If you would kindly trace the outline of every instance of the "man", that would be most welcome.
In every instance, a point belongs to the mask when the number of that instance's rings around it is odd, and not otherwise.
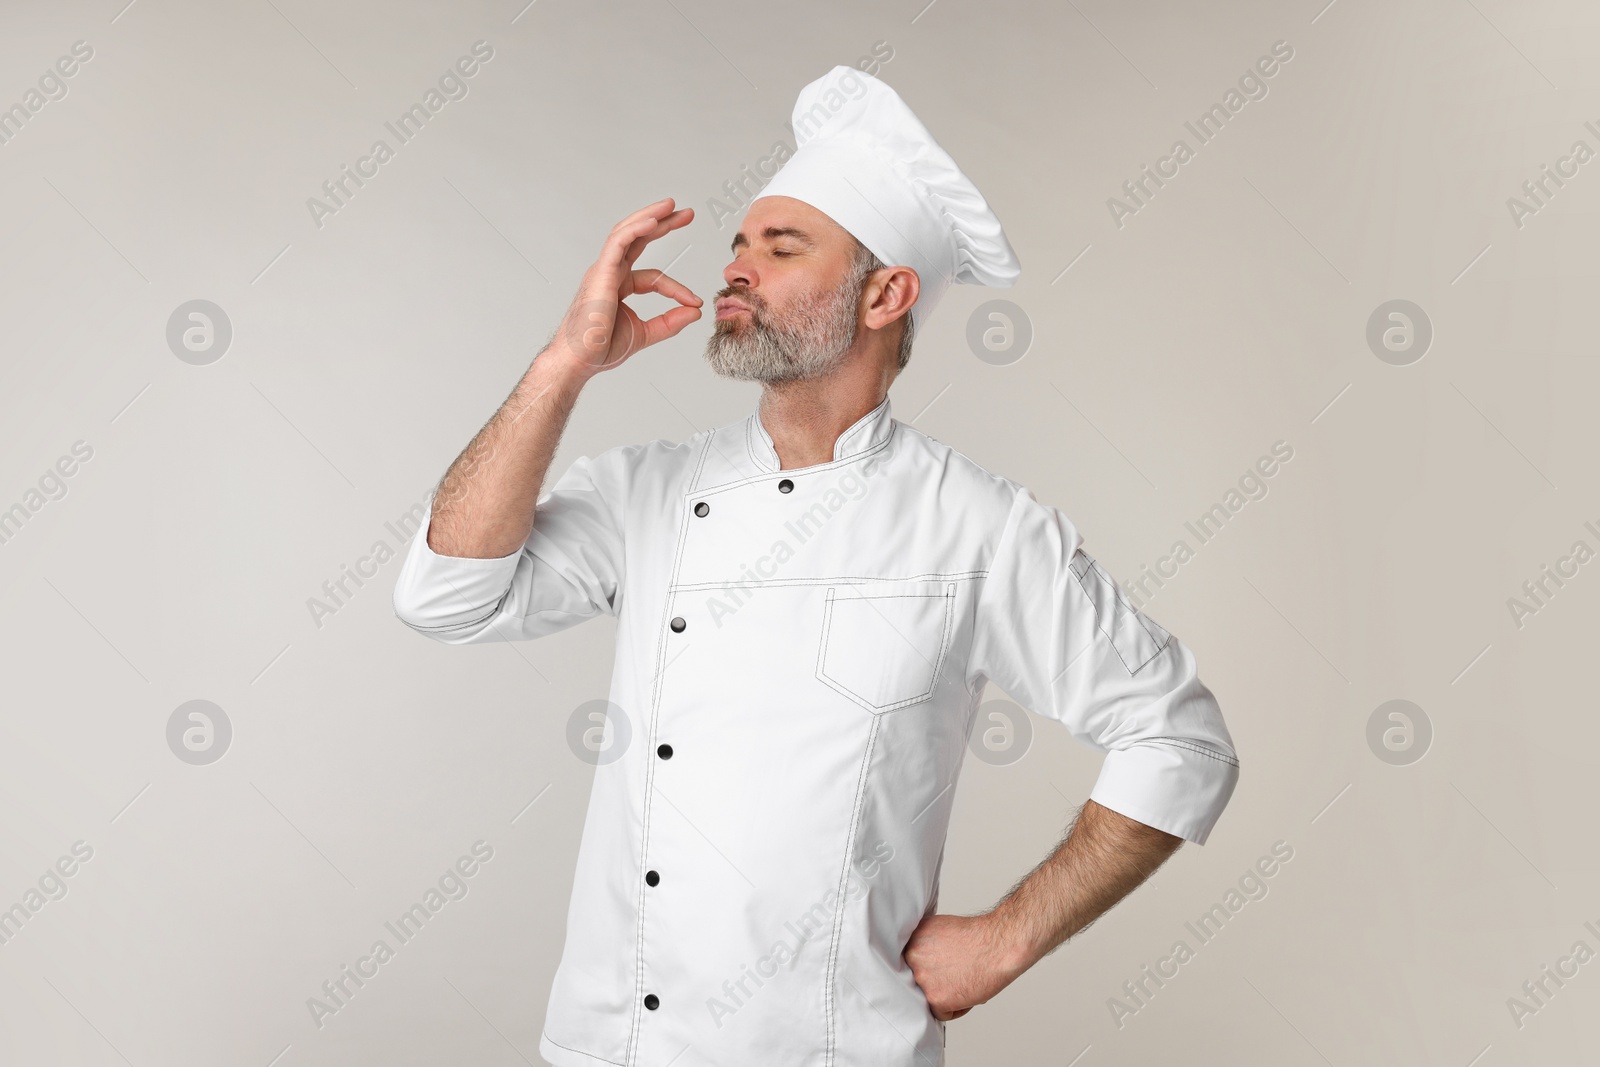
[[[751,206],[734,239],[706,357],[717,373],[762,384],[752,415],[684,442],[623,446],[576,460],[548,493],[535,499],[582,385],[699,319],[702,300],[663,272],[633,268],[645,247],[693,218],[667,199],[633,213],[613,228],[558,331],[505,403],[446,473],[397,581],[395,611],[409,625],[444,643],[539,638],[605,612],[619,619],[611,698],[632,740],[596,767],[568,921],[539,1051],[557,1067],[890,1066],[943,1063],[944,1024],[989,999],[1149,876],[1185,838],[1202,844],[1232,793],[1239,768],[1230,736],[1186,646],[1128,605],[1061,511],[891,416],[887,392],[940,293],[954,281],[1009,285],[1019,269],[1001,226],[981,196],[888,85],[840,66],[803,90],[793,115],[800,148]],[[986,915],[935,914],[950,807],[978,705],[988,680],[1108,757],[1065,842]],[[680,305],[646,322],[622,300],[651,291]]]

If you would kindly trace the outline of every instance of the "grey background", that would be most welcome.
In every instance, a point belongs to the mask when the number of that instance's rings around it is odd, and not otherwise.
[[[1600,522],[1593,303],[1600,161],[1592,161],[1519,228],[1505,202],[1600,122],[1600,8],[1579,2],[1039,3],[578,3],[7,2],[0,11],[0,106],[11,106],[79,39],[95,54],[0,152],[0,509],[18,502],[77,440],[94,453],[0,550],[5,699],[0,721],[0,908],[16,903],[79,840],[94,854],[0,951],[0,1062],[22,1064],[534,1064],[591,773],[564,741],[571,710],[606,695],[613,627],[603,619],[533,644],[447,649],[411,633],[390,614],[396,559],[317,627],[306,603],[424,496],[548,336],[611,224],[668,194],[700,215],[645,256],[709,298],[736,225],[715,226],[706,203],[778,138],[800,85],[887,42],[881,74],[919,113],[995,205],[1025,268],[1017,288],[952,290],[891,393],[897,415],[1064,508],[1112,575],[1135,578],[1280,439],[1295,456],[1145,608],[1193,647],[1243,757],[1240,787],[1206,847],[1186,846],[1150,884],[949,1032],[949,1063],[1537,1064],[1593,1056],[1600,963],[1590,962],[1519,1028],[1506,1002],[1600,923],[1593,825],[1596,722],[1590,684],[1600,563],[1589,563],[1519,628],[1506,602]],[[968,760],[946,855],[942,910],[983,910],[1053,846],[1100,762],[1042,719],[1028,753],[1007,765]],[[555,464],[629,441],[682,438],[749,413],[757,391],[704,369],[709,318],[587,389]],[[305,1004],[479,839],[495,849],[469,886],[319,1030]],[[481,38],[495,57],[346,207],[316,226],[305,204]],[[1295,57],[1146,207],[1117,227],[1106,203],[1280,39]],[[1122,1027],[1107,1002],[1160,956],[1278,840],[1295,856]],[[1000,295],[1024,309],[1035,337],[1025,358],[994,366],[966,346],[968,312]],[[1416,302],[1433,323],[1431,350],[1407,367],[1383,362],[1366,345],[1368,315],[1397,298]],[[232,347],[209,366],[180,361],[165,340],[173,309],[201,298],[226,310]],[[1434,733],[1424,759],[1395,766],[1367,746],[1368,717],[1397,698],[1424,709]],[[181,761],[167,745],[168,717],[196,698],[225,709],[232,747],[210,765]]]

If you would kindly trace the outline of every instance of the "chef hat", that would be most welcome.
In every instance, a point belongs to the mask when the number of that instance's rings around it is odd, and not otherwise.
[[[801,89],[791,117],[798,150],[754,199],[783,195],[808,204],[829,216],[887,265],[915,268],[921,281],[920,295],[911,312],[918,332],[949,285],[956,283],[1010,287],[1021,269],[999,221],[980,192],[891,87],[863,71],[841,65]]]

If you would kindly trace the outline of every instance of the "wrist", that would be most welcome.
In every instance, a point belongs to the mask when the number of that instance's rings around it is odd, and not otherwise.
[[[1048,951],[1041,943],[1037,932],[1031,929],[1029,923],[1006,901],[995,907],[988,915],[997,966],[1004,972],[1009,980],[1015,979],[1030,968]]]
[[[588,364],[580,353],[575,353],[562,343],[561,338],[556,338],[544,347],[535,357],[525,375],[525,379],[538,382],[541,388],[553,387],[566,393],[574,399],[583,386],[597,373],[599,369]]]

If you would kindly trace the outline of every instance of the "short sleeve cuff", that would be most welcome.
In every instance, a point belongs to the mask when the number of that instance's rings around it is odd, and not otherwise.
[[[1233,753],[1182,738],[1147,739],[1124,749],[1109,751],[1089,799],[1127,817],[1202,846],[1230,798],[1238,779],[1239,764]]]

